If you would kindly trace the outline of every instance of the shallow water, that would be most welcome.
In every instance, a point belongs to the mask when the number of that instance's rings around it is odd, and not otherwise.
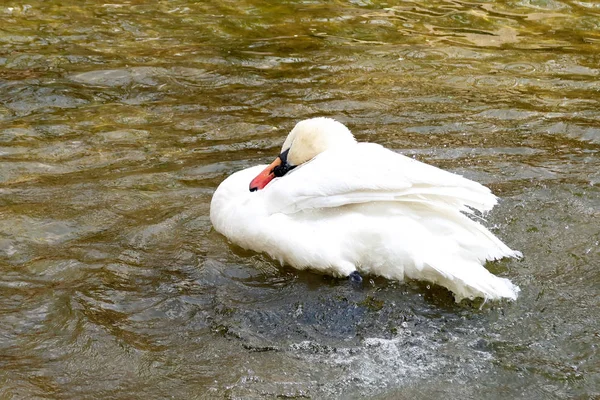
[[[591,1],[526,0],[516,1],[291,1],[270,5],[257,1],[85,1],[6,1],[0,7],[0,398],[247,398],[487,398],[585,399],[600,396],[600,5]],[[447,290],[416,282],[401,283],[372,278],[360,289],[329,277],[283,268],[268,258],[238,249],[212,230],[208,216],[210,198],[217,185],[233,171],[273,159],[287,133],[299,119],[330,115],[347,124],[359,139],[374,142],[489,185],[502,199],[487,223],[510,247],[523,251],[524,260],[490,263],[489,269],[523,288],[516,303],[455,302]]]

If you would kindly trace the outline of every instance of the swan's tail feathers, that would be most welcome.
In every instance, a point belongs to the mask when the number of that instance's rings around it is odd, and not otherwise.
[[[428,279],[438,284],[447,288],[454,293],[455,299],[459,303],[463,298],[473,299],[480,296],[486,300],[498,300],[503,299],[516,300],[520,291],[519,287],[515,285],[508,279],[495,276],[484,267],[478,261],[468,261],[464,260],[430,260],[422,272],[428,275]]]

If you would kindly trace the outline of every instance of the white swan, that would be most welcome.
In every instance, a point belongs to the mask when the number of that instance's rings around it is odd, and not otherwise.
[[[490,210],[498,200],[485,186],[460,176],[414,160],[371,143],[357,143],[350,131],[342,124],[330,118],[313,118],[298,123],[285,140],[281,153],[271,165],[252,167],[235,173],[222,182],[213,195],[210,211],[211,222],[216,230],[241,247],[268,254],[275,259],[299,269],[309,268],[341,277],[350,276],[360,281],[360,274],[372,274],[402,281],[405,277],[433,282],[452,290],[456,299],[482,297],[486,299],[516,299],[520,289],[507,279],[494,276],[482,266],[485,261],[509,257],[520,257],[520,253],[509,248],[482,225],[466,216],[476,210],[482,212]]]

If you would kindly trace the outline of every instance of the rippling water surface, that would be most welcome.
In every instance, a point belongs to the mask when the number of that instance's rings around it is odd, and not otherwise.
[[[0,398],[199,398],[470,398],[585,399],[600,396],[600,7],[596,1],[546,0],[494,1],[289,1],[269,4],[261,1],[7,1],[0,6]],[[524,253],[524,260],[494,262],[489,269],[521,286],[522,294],[516,303],[455,302],[447,290],[415,282],[399,283],[375,278],[357,290],[344,281],[285,268],[267,258],[238,249],[212,230],[208,215],[210,198],[217,185],[233,171],[273,159],[287,133],[299,119],[328,115],[346,123],[357,136],[484,183],[503,199],[487,222],[506,243]]]

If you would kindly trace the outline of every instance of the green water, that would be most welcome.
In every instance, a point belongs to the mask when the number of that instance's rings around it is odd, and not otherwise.
[[[593,1],[524,0],[518,1],[289,1],[285,2],[101,1],[2,1],[0,12],[0,398],[7,399],[175,399],[352,398],[586,399],[600,396],[600,5]],[[207,212],[215,186],[234,171],[273,159],[288,131],[299,119],[329,115],[347,124],[359,140],[371,141],[486,184],[502,199],[486,222],[508,245],[525,253],[524,260],[493,263],[488,268],[522,287],[516,303],[454,303],[451,294],[440,287],[373,279],[357,290],[344,281],[282,267],[268,258],[238,249],[212,230]]]

